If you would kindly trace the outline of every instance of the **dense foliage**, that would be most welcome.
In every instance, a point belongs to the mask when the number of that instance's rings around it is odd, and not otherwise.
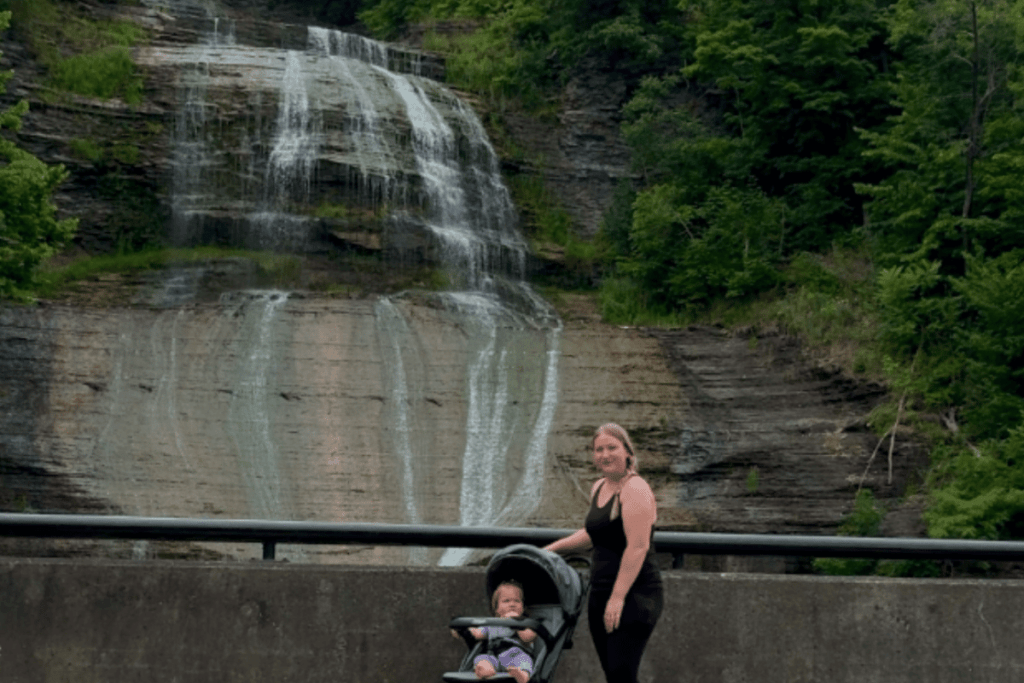
[[[985,538],[1024,537],[1024,118],[1024,0],[674,0],[669,2],[514,0],[367,0],[360,17],[380,35],[392,35],[408,22],[471,19],[477,28],[469,36],[437,44],[450,53],[450,77],[500,103],[514,94],[534,109],[584,56],[601,61],[634,79],[634,91],[621,113],[639,182],[622,186],[605,218],[600,240],[604,257],[602,294],[606,315],[627,323],[655,315],[696,316],[725,302],[782,301],[772,309],[799,328],[800,311],[835,327],[870,329],[874,351],[904,409],[879,410],[879,432],[892,426],[898,413],[906,425],[925,412],[942,417],[943,429],[931,429],[933,467],[922,482],[929,494],[927,518],[932,535]],[[864,262],[852,287],[834,265]],[[867,519],[875,501],[860,498],[854,514]],[[872,533],[856,523],[848,533]]]
[[[133,21],[118,19],[98,21],[88,18],[78,9],[53,0],[0,0],[0,9],[10,9],[13,14],[13,27],[48,71],[47,85],[52,89],[42,97],[54,99],[65,97],[69,93],[105,99],[117,97],[130,104],[140,103],[142,96],[142,78],[131,56],[131,48],[143,38],[145,30]]]
[[[57,220],[55,208],[50,199],[53,192],[67,174],[62,166],[48,166],[4,137],[0,137],[0,297],[24,298],[36,274],[36,267],[69,239],[73,233],[76,224],[74,220]],[[4,129],[17,130],[28,107],[24,101],[0,112],[0,133]],[[0,32],[9,26],[10,12],[0,12]],[[4,87],[11,73],[0,74],[0,90]]]

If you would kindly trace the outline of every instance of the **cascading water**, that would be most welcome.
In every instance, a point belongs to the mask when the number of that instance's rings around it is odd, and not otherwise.
[[[175,136],[175,239],[184,244],[211,240],[279,250],[300,249],[316,236],[315,206],[325,203],[373,205],[383,217],[385,251],[402,260],[407,252],[433,263],[445,274],[452,291],[381,298],[374,311],[384,391],[383,440],[395,460],[402,521],[510,525],[525,521],[541,499],[547,435],[555,408],[560,324],[556,315],[525,283],[527,245],[517,229],[516,210],[500,177],[498,161],[478,118],[464,103],[438,83],[421,75],[423,60],[368,39],[310,26],[305,50],[248,47],[213,21],[205,43],[186,50],[155,46],[147,53],[153,62],[181,64],[181,102]],[[278,464],[266,392],[266,368],[274,364],[268,340],[287,295],[277,292],[254,292],[245,306],[248,350],[231,403],[230,422],[253,513],[261,517],[292,518],[301,504],[289,498],[290,485]],[[439,382],[415,307],[426,298],[463,344],[464,418],[456,520],[425,493],[438,475],[432,468],[436,426],[425,412],[439,402],[429,394]],[[438,558],[442,565],[466,561],[469,550],[452,549]],[[417,564],[429,559],[424,549],[413,549],[409,559]],[[226,97],[239,115],[231,120],[223,102]]]
[[[345,124],[351,144],[355,151],[358,182],[370,185],[370,189],[361,189],[360,194],[365,196],[393,197],[388,175],[373,174],[376,160],[382,160],[386,166],[394,166],[396,162],[389,145],[385,144],[384,129],[380,114],[374,102],[372,89],[354,75],[350,66],[354,61],[387,68],[387,53],[382,44],[339,32],[317,27],[309,27],[309,45],[311,50],[318,54],[351,58],[334,60],[341,78],[352,85],[352,98],[346,111],[347,117]],[[398,198],[403,205],[405,198]]]
[[[321,129],[320,113],[310,106],[301,53],[291,50],[287,53],[274,141],[266,165],[264,184],[264,197],[258,210],[249,218],[252,229],[250,242],[259,248],[280,250],[294,244],[292,236],[305,233],[306,218],[292,212],[294,207],[308,204],[318,152]]]
[[[460,525],[467,526],[512,525],[523,521],[539,504],[542,490],[547,436],[552,421],[557,394],[557,365],[560,325],[555,321],[543,318],[543,308],[524,314],[504,304],[498,298],[475,292],[447,293],[446,298],[470,328],[473,349],[468,369],[468,411],[460,497]],[[542,394],[535,413],[526,416],[516,407],[524,392],[512,375],[523,368],[523,354],[531,343],[536,344],[538,335],[542,338],[547,362],[543,367],[542,384],[531,383],[528,390]],[[439,564],[451,566],[464,563],[472,553],[469,549],[453,548],[442,554]],[[509,450],[519,440],[521,450],[516,473],[508,471]]]
[[[240,336],[247,341],[240,354],[239,382],[232,395],[229,416],[229,429],[236,444],[242,471],[242,478],[251,509],[258,519],[294,519],[295,511],[288,494],[290,488],[280,466],[276,446],[270,435],[271,414],[268,407],[267,376],[273,362],[272,343],[276,313],[289,297],[285,292],[270,291],[245,295],[248,300],[243,304],[248,308],[245,323],[251,327]]]
[[[382,378],[388,399],[385,406],[386,440],[391,451],[398,459],[400,468],[402,507],[406,522],[419,525],[423,520],[417,493],[417,471],[428,464],[422,453],[413,443],[415,436],[422,428],[413,424],[417,417],[410,407],[422,401],[422,378],[418,377],[425,365],[419,353],[414,336],[401,312],[390,298],[381,298],[375,306],[375,319],[381,351],[383,372]],[[414,548],[410,553],[410,561],[421,565],[427,561],[422,548]]]
[[[215,157],[212,136],[214,127],[207,95],[210,78],[210,63],[216,61],[221,49],[235,45],[234,24],[213,16],[188,62],[184,64],[180,74],[180,100],[172,138],[173,158],[171,241],[177,244],[188,244],[202,239],[204,234],[204,218],[216,204],[210,189],[218,184],[217,170],[213,161]],[[190,2],[186,0],[179,0],[174,8],[178,15],[196,14],[206,17],[210,12],[209,3]]]

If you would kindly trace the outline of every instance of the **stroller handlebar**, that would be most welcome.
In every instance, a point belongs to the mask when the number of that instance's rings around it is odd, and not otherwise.
[[[526,618],[511,618],[483,617],[460,617],[452,619],[449,625],[452,628],[461,628],[491,626],[502,626],[512,628],[516,630],[530,629],[535,630],[543,627],[542,623],[536,619]]]
[[[512,619],[492,617],[458,617],[451,620],[449,627],[459,632],[470,645],[472,641],[467,638],[469,627],[502,626],[519,630],[530,629],[536,632],[546,643],[550,644],[554,637],[543,622],[529,618],[518,618]]]

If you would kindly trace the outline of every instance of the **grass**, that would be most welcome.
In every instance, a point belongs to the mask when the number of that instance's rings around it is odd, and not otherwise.
[[[255,265],[248,286],[269,287],[315,292],[329,296],[361,297],[376,293],[390,293],[409,289],[435,291],[446,289],[449,285],[447,273],[435,267],[391,268],[377,255],[347,254],[339,255],[328,262],[296,255],[209,246],[193,248],[157,248],[118,254],[79,257],[69,263],[62,263],[67,257],[55,257],[41,266],[33,292],[34,298],[56,300],[69,297],[73,299],[94,294],[84,283],[103,281],[117,282],[121,288],[120,294],[96,296],[89,300],[100,306],[123,304],[137,283],[131,276],[148,271],[229,260],[248,260]]]
[[[783,272],[785,287],[744,301],[730,300],[716,301],[703,310],[672,311],[649,304],[646,293],[628,278],[606,277],[597,292],[603,319],[615,324],[661,327],[683,327],[689,325],[719,326],[735,330],[743,329],[764,333],[777,331],[798,337],[804,342],[806,351],[820,363],[841,368],[849,373],[871,379],[884,380],[883,355],[877,341],[877,312],[875,306],[874,274],[868,256],[858,250],[838,249],[827,255],[800,255]]]
[[[49,71],[49,85],[57,93],[70,93],[104,99],[119,97],[129,104],[137,104],[142,101],[143,82],[131,58],[130,48],[146,40],[147,34],[143,28],[129,21],[120,20],[98,21],[85,17],[75,5],[47,0],[12,0],[6,4],[12,12],[12,28],[22,35],[34,53]]]
[[[261,275],[276,285],[283,286],[297,283],[301,275],[301,260],[298,256],[213,247],[201,247],[189,249],[156,249],[133,253],[114,255],[106,255],[82,258],[62,266],[44,265],[40,271],[36,293],[41,298],[54,298],[73,287],[75,283],[92,279],[108,274],[132,274],[176,265],[201,263],[219,259],[242,258],[254,261]]]

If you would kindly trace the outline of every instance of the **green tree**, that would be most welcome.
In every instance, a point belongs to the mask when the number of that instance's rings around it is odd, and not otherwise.
[[[962,299],[965,313],[956,332],[956,356],[964,361],[964,396],[962,400],[966,435],[970,438],[1005,438],[1024,413],[1024,249],[1006,252],[993,259],[970,258],[966,276],[952,281],[956,292]]]
[[[852,185],[870,174],[872,166],[861,154],[863,146],[855,127],[873,127],[886,113],[885,67],[887,56],[880,13],[874,0],[789,0],[778,4],[737,0],[725,3],[696,0],[687,3],[691,11],[692,61],[683,68],[683,75],[708,88],[708,95],[719,100],[726,133],[746,142],[752,179],[765,194],[785,201],[787,208],[787,248],[794,250],[820,250],[861,221],[861,203]]]
[[[877,259],[886,265],[879,279],[881,330],[891,356],[892,375],[907,378],[904,385],[919,405],[940,413],[947,428],[944,439],[934,448],[927,518],[931,535],[976,538],[1020,537],[1024,532],[1020,445],[1024,404],[1024,329],[1021,322],[1024,279],[1024,197],[1019,180],[1024,164],[1024,81],[1021,59],[1024,42],[1024,3],[1019,0],[898,0],[886,18],[890,47],[900,56],[893,68],[899,75],[892,85],[894,114],[885,125],[861,133],[870,146],[867,155],[882,165],[888,174],[879,182],[858,187],[868,198],[869,229]]]
[[[686,17],[679,54],[686,55],[685,63],[666,75],[646,77],[624,110],[623,134],[632,148],[634,167],[640,175],[626,250],[617,257],[618,272],[648,290],[649,300],[669,309],[698,309],[721,297],[745,297],[773,288],[779,281],[778,268],[791,254],[825,248],[862,222],[861,200],[853,183],[871,177],[876,164],[862,155],[865,146],[855,126],[879,123],[888,109],[882,24],[873,0],[759,2],[687,0],[678,5]],[[620,226],[612,241],[624,244]],[[621,226],[621,216],[607,225]]]
[[[925,518],[929,523],[929,534],[935,537],[992,539],[1024,537],[1024,415],[1018,415],[1016,426],[1005,440],[991,440],[972,450],[954,447],[938,448],[932,457],[938,462],[932,477],[937,480]]]
[[[1016,419],[1023,385],[1013,376],[1022,362],[1017,325],[998,312],[1018,310],[1011,296],[1020,289],[1020,249],[1024,247],[1024,193],[1020,191],[1019,172],[1024,166],[1024,84],[1018,58],[1024,43],[1021,0],[972,0],[968,2],[898,0],[888,17],[891,44],[902,53],[892,102],[900,111],[883,127],[862,133],[872,146],[866,155],[879,160],[889,171],[889,176],[877,184],[859,187],[872,200],[868,207],[879,260],[893,266],[883,271],[879,284],[883,333],[893,357],[908,365],[912,357],[925,359],[917,367],[919,393],[931,407],[962,408],[973,418],[967,428],[974,438],[1001,438]]]
[[[56,220],[56,209],[51,200],[52,192],[68,176],[63,166],[49,166],[18,146],[6,137],[0,137],[0,296],[22,299],[28,298],[37,266],[46,258],[54,253],[70,239],[76,227],[76,221],[71,219]],[[17,131],[28,108],[24,101],[0,112],[0,131],[6,130]],[[4,30],[9,26],[10,12],[0,12],[0,30]],[[12,72],[0,73],[0,88],[5,89]]]
[[[861,132],[871,148],[866,155],[888,168],[887,178],[876,184],[861,184],[858,190],[872,198],[869,208],[872,230],[883,252],[903,253],[919,250],[923,257],[942,261],[945,272],[962,273],[966,258],[976,245],[990,252],[1024,246],[1024,230],[1017,220],[1022,210],[1019,171],[1024,165],[1024,121],[1021,117],[1024,91],[1020,60],[1024,32],[1021,0],[931,0],[899,0],[887,16],[890,44],[903,57],[895,67],[900,77],[892,84],[893,105],[898,111],[885,126]]]

